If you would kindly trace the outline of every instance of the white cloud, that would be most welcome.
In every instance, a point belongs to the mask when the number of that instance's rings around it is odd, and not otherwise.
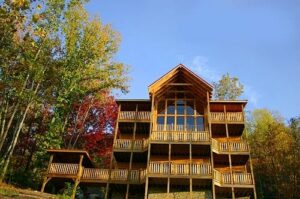
[[[193,58],[191,66],[191,69],[202,77],[210,81],[218,81],[221,77],[220,73],[212,68],[213,67],[209,67],[208,62],[208,58],[203,56],[197,56]]]
[[[191,70],[192,70],[198,74],[198,75],[211,82],[215,82],[221,79],[222,75],[226,73],[227,72],[221,72],[217,70],[211,66],[209,66],[209,61],[207,57],[198,55],[193,58],[190,67],[191,65]],[[256,109],[259,99],[261,96],[252,86],[243,84],[243,82],[241,82],[244,86],[244,94],[240,97],[248,99],[249,105]]]
[[[244,85],[244,95],[247,100],[248,98],[249,103],[255,108],[257,108],[258,103],[260,96],[260,94],[256,91],[253,89],[254,88],[248,85]]]

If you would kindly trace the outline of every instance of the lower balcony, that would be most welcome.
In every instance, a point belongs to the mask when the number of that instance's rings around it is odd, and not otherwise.
[[[82,167],[83,171],[84,172],[79,172],[79,165],[77,164],[61,163],[51,163],[49,167],[49,169],[46,176],[48,177],[67,178],[75,178],[80,175],[80,181],[83,182],[108,183],[109,179],[109,175],[111,175],[110,181],[112,183],[116,183],[120,184],[129,182],[129,183],[133,184],[137,184],[144,183],[146,176],[146,170],[133,170],[129,171],[128,169],[115,169],[111,170],[111,174],[109,169],[90,168],[86,168]]]
[[[237,173],[233,172],[232,176],[230,172],[223,173],[219,171],[214,169],[214,181],[216,185],[221,186],[250,186],[254,185],[251,173],[243,173],[241,172]]]
[[[114,144],[114,151],[131,151],[142,152],[148,149],[148,145],[149,141],[148,139],[141,139],[137,140],[127,139],[117,139]]]
[[[111,171],[111,175],[110,182],[113,183],[123,184],[128,182],[132,184],[137,184],[144,183],[146,176],[146,170],[133,170],[129,171],[128,169],[114,169],[112,170]],[[103,181],[105,183],[109,181],[109,169],[104,169],[88,168],[84,168],[83,175],[81,179],[81,181],[86,182],[99,182]]]
[[[228,153],[245,154],[249,154],[249,148],[248,144],[244,142],[241,140],[232,140],[228,139],[227,141],[223,141],[215,139],[212,139],[212,149],[215,153],[224,154]]]
[[[153,142],[180,142],[191,142],[196,143],[209,144],[210,142],[210,136],[208,131],[163,131],[154,131],[151,133],[150,140]]]
[[[188,163],[168,162],[159,162],[151,161],[149,165],[149,167],[148,174],[152,176],[164,176],[162,175],[170,176],[174,176],[178,177],[182,176],[184,177],[188,176],[192,176],[196,178],[210,178],[212,174],[212,170],[211,165],[210,163]]]

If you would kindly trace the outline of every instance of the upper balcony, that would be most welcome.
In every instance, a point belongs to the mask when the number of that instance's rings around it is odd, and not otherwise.
[[[124,122],[150,122],[150,120],[151,112],[149,111],[120,111],[119,114],[118,120]]]
[[[212,151],[219,154],[229,154],[227,153],[236,154],[249,154],[249,145],[241,140],[236,140],[232,139],[222,140],[212,139]]]
[[[196,128],[192,128],[190,127],[188,128],[182,125],[177,125],[176,128],[172,125],[167,125],[166,129],[161,128],[158,124],[157,130],[153,130],[150,137],[150,140],[155,143],[168,143],[166,142],[181,143],[188,142],[206,144],[210,144],[210,136],[208,131],[203,131]],[[175,129],[177,130],[172,130]]]
[[[247,173],[237,172],[239,173],[233,172],[233,174],[232,174],[229,172],[223,173],[215,169],[213,170],[214,174],[214,183],[219,186],[223,187],[227,187],[234,186],[239,187],[252,186],[254,185],[251,173]]]
[[[114,150],[115,151],[126,152],[130,151],[137,152],[143,152],[147,150],[148,148],[149,140],[147,139],[138,139],[134,140],[130,139],[116,139],[116,140],[113,146]]]
[[[211,118],[210,116],[211,123],[226,123],[224,122],[231,123],[244,123],[244,119],[243,112],[227,112],[225,115],[225,112],[211,112],[210,114]]]

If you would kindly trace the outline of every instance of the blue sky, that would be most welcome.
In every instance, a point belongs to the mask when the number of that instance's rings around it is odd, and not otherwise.
[[[184,64],[209,82],[216,81],[225,73],[238,77],[245,87],[245,92],[242,98],[249,100],[248,109],[261,108],[267,108],[271,110],[278,111],[287,119],[300,115],[300,0],[295,0],[91,0],[86,7],[91,15],[98,15],[104,23],[108,23],[122,35],[122,43],[115,59],[130,66],[131,85],[129,93],[125,96],[121,95],[119,98],[148,98],[147,89],[148,85],[179,63]]]

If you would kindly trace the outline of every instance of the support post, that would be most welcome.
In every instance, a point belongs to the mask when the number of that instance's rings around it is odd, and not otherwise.
[[[50,157],[47,170],[42,184],[41,191],[42,192],[44,192],[45,187],[47,183],[51,180],[51,177],[47,177],[47,176],[49,173],[50,167],[53,160],[53,156],[55,155],[51,154]]]
[[[107,199],[108,197],[109,188],[109,184],[111,179],[111,173],[113,160],[114,154],[114,146],[113,148],[110,161],[110,165],[109,172],[108,181],[106,185],[105,193],[105,197],[103,198]],[[119,105],[118,110],[118,114],[117,119],[116,126],[114,134],[114,137],[113,146],[116,141],[117,136],[118,132],[119,124],[119,120],[121,109],[121,105]]]
[[[207,117],[208,125],[208,129],[210,136],[210,143],[211,159],[212,175],[212,198],[215,199],[216,199],[215,186],[214,182],[214,178],[215,178],[213,170],[214,168],[214,161],[213,157],[212,144],[211,140],[212,138],[211,121],[210,107],[210,103],[209,92],[207,92]],[[205,130],[207,130],[206,128]]]
[[[155,115],[154,117],[155,113],[155,103],[154,105],[155,97],[155,93],[153,93],[151,99],[151,110],[150,125],[149,136],[148,141],[149,139],[148,146],[148,151],[147,160],[146,177],[145,188],[145,192],[144,199],[147,199],[148,197],[148,193],[149,179],[148,174],[147,174],[149,170],[150,159],[151,149],[151,136],[154,123]]]
[[[82,167],[83,157],[85,156],[81,155],[80,154],[79,166],[78,173],[74,183],[74,186],[72,192],[71,199],[75,199],[76,191],[78,185],[79,185],[81,177],[83,173],[83,165]]]

